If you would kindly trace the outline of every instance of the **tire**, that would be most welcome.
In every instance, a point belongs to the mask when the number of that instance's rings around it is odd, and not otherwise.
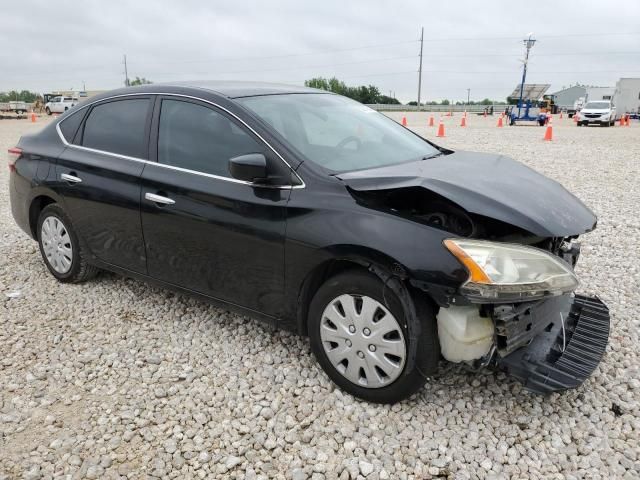
[[[311,348],[320,366],[341,389],[354,396],[370,402],[392,404],[405,399],[417,391],[425,384],[427,377],[436,371],[440,355],[440,350],[435,316],[428,303],[423,298],[413,302],[421,323],[419,336],[416,340],[412,340],[407,329],[405,311],[398,296],[377,277],[367,271],[351,270],[332,277],[320,287],[310,304],[308,322]],[[417,341],[416,358],[409,368],[407,357],[411,341]],[[360,316],[350,316],[348,312],[357,312],[360,302]],[[373,322],[367,320],[367,311],[372,313]],[[367,325],[372,327],[367,337]],[[349,369],[349,361],[354,363]],[[382,376],[379,367],[383,367]],[[358,381],[349,380],[349,376]]]
[[[80,245],[76,234],[69,218],[57,204],[50,204],[43,209],[39,216],[37,226],[37,236],[41,254],[45,264],[52,275],[62,283],[80,283],[93,278],[100,270],[87,262],[87,256]],[[55,230],[56,234],[50,234]],[[58,248],[54,242],[58,242]]]
[[[49,107],[48,106],[45,110],[47,115],[51,115],[52,113]]]

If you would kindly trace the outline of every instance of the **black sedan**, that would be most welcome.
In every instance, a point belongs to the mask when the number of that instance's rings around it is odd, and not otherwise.
[[[338,95],[307,88],[247,83],[221,83],[207,86],[153,85],[117,90],[87,100],[34,135],[25,135],[9,153],[12,214],[20,227],[38,242],[46,267],[60,282],[83,282],[103,269],[150,281],[215,302],[221,306],[309,336],[313,352],[324,370],[343,390],[373,402],[396,402],[416,392],[444,360],[506,371],[532,391],[544,393],[578,386],[595,370],[607,345],[609,329],[608,309],[597,299],[573,294],[578,284],[573,270],[579,255],[578,236],[596,227],[595,214],[559,184],[504,156],[451,151],[433,144],[377,112]]]

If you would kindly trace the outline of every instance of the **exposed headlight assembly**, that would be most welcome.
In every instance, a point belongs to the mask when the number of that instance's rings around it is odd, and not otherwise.
[[[570,266],[557,257],[543,250],[526,246],[477,240],[457,239],[448,239],[443,242],[445,246],[469,271],[469,279],[461,286],[461,293],[473,300],[483,302],[530,300],[552,295],[558,295],[573,291],[578,285],[578,281]]]

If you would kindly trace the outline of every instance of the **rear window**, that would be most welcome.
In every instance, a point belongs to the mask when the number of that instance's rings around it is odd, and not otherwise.
[[[73,143],[76,133],[82,121],[85,111],[83,110],[75,113],[65,118],[59,125],[60,130],[63,136],[68,143]]]
[[[149,99],[129,99],[127,100],[119,100],[101,104],[94,107],[91,111],[85,123],[82,141],[83,146],[90,148],[137,158],[147,158],[147,137],[145,133],[145,128],[149,104]]]

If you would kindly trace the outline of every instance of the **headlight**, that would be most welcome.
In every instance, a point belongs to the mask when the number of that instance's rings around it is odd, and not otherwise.
[[[456,239],[446,239],[443,245],[469,270],[469,278],[461,288],[461,292],[472,300],[488,302],[495,301],[518,301],[535,299],[550,295],[558,295],[572,291],[578,286],[578,281],[569,265],[546,251],[531,247],[476,240]]]

